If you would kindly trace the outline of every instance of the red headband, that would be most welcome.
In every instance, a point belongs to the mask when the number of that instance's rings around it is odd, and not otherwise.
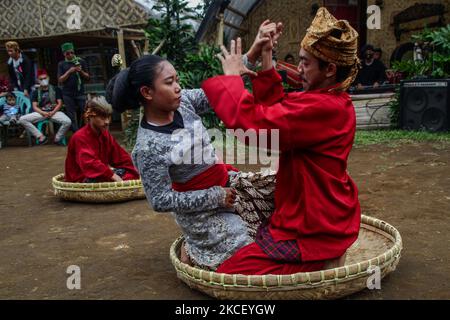
[[[49,76],[48,75],[48,74],[46,70],[44,69],[39,69],[37,72],[37,77],[39,77],[43,75]]]

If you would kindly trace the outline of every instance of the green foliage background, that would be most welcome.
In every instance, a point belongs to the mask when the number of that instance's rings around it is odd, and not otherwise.
[[[423,53],[425,57],[423,61],[404,60],[395,62],[392,67],[396,71],[402,72],[404,80],[424,77],[433,78],[446,78],[450,77],[450,23],[448,25],[434,30],[426,29],[421,33],[412,36],[412,40],[422,45],[425,49]],[[390,113],[391,123],[395,124],[399,124],[400,100],[400,91],[397,87],[395,97],[390,104]]]

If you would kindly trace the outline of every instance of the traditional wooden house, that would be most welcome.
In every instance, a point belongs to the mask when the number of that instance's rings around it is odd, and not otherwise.
[[[197,33],[197,41],[202,42],[228,44],[230,40],[240,36],[243,40],[244,49],[249,47],[255,37],[259,26],[266,18],[275,21],[282,21],[284,25],[283,35],[280,39],[276,51],[277,58],[283,60],[287,54],[293,55],[298,63],[299,44],[319,7],[324,6],[338,19],[347,19],[360,35],[360,48],[365,44],[371,44],[382,49],[382,61],[389,68],[392,60],[411,59],[414,45],[411,41],[411,35],[427,26],[432,27],[446,25],[450,20],[450,2],[443,0],[424,0],[420,3],[416,0],[400,0],[394,1],[376,0],[246,0],[215,0],[210,7]],[[393,93],[380,93],[382,94],[358,96],[353,99],[357,113],[358,127],[367,128],[390,126],[387,104]]]
[[[6,62],[8,58],[4,45],[8,41],[13,40],[18,42],[21,48],[35,62],[35,68],[44,68],[48,70],[52,83],[56,84],[58,62],[64,59],[60,47],[62,43],[70,41],[74,43],[76,48],[76,54],[87,61],[91,80],[86,86],[86,92],[103,94],[108,81],[116,72],[111,65],[111,59],[114,54],[120,52],[130,60],[135,53],[136,46],[142,46],[145,35],[142,29],[147,23],[150,13],[148,9],[137,2],[132,0],[27,0],[1,0],[0,5],[0,62],[0,74],[7,74],[7,67]]]

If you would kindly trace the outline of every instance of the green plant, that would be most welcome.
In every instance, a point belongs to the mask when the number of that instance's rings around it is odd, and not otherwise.
[[[185,58],[186,54],[195,51],[196,47],[195,38],[195,34],[192,25],[189,20],[197,18],[195,9],[189,7],[188,1],[182,0],[157,0],[152,9],[156,12],[160,13],[160,18],[150,18],[146,30],[146,35],[150,43],[155,45],[153,49],[162,44],[158,54],[168,59],[176,65],[182,64]]]
[[[210,5],[215,1],[213,0],[203,0],[203,1],[199,3],[195,9],[197,13],[197,17],[199,21],[202,21],[204,18]]]
[[[182,65],[176,66],[180,79],[180,83],[183,88],[187,89],[200,88],[203,81],[209,78],[222,73],[222,69],[220,61],[218,60],[216,56],[220,51],[217,47],[204,44],[201,44],[197,52],[187,54],[185,61]],[[202,115],[202,121],[206,128],[218,128],[223,130],[225,129],[223,124],[213,111],[210,111]]]
[[[394,128],[399,126],[400,102],[400,89],[398,86],[395,90],[395,94],[393,98],[389,103],[388,105],[389,109],[389,113],[390,121]]]
[[[416,61],[410,60],[402,61],[398,61],[393,64],[393,69],[404,73],[404,78],[408,79],[416,77],[423,76],[434,78],[450,77],[450,23],[446,26],[435,30],[426,29],[420,33],[412,36],[412,41],[419,44],[423,49],[423,53],[424,57],[423,61]]]
[[[139,120],[140,110],[138,109],[136,110],[132,110],[131,113],[131,120],[130,118],[128,124],[124,132],[124,143],[127,150],[130,151],[133,149],[136,142],[137,134],[139,126]]]
[[[216,56],[221,50],[217,47],[204,44],[200,44],[198,50],[198,51],[187,54],[182,64],[175,66],[179,74],[181,86],[186,89],[199,88],[204,80],[222,73],[222,69],[220,61]]]
[[[450,24],[435,30],[425,29],[421,34],[411,36],[414,41],[424,44],[423,45],[427,51],[430,51],[429,59],[428,59],[431,63],[430,76],[436,78],[450,77]]]
[[[432,78],[445,78],[450,77],[450,23],[448,25],[435,30],[426,29],[420,33],[412,36],[413,42],[420,44],[423,49],[423,61],[404,60],[394,62],[392,68],[396,72],[401,72],[404,80],[423,77]],[[399,109],[399,101],[400,95],[398,89],[394,98],[390,104],[390,114],[391,122],[398,125]]]

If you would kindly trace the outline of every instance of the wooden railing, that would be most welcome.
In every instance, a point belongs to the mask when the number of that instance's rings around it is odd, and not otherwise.
[[[362,94],[351,95],[352,100],[355,108],[357,129],[366,129],[387,128],[391,126],[391,123],[389,113],[389,102],[391,102],[394,97],[395,93]]]

